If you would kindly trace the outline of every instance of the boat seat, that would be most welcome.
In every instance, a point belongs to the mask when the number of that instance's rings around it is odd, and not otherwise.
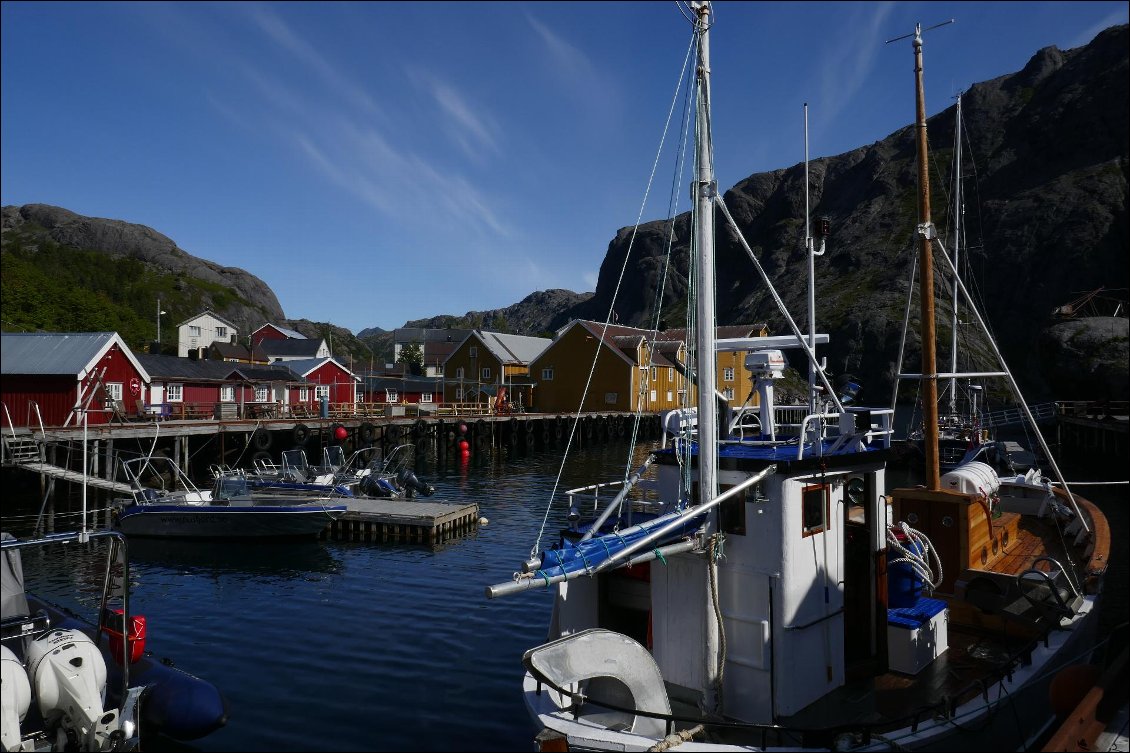
[[[652,713],[670,715],[671,708],[661,673],[651,654],[638,642],[624,635],[603,629],[587,629],[531,649],[523,655],[523,664],[537,680],[565,689],[579,685],[579,692],[595,706],[591,709],[582,709],[580,713],[586,720],[604,725],[608,729],[623,730],[646,736],[661,738],[666,735],[666,721],[600,707],[600,703]]]

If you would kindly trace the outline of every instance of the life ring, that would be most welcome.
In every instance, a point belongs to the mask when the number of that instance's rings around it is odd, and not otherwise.
[[[300,446],[305,444],[310,437],[310,429],[304,424],[299,423],[295,426],[292,432],[292,438],[295,444]]]
[[[358,438],[363,443],[369,443],[374,439],[375,433],[375,428],[371,423],[365,422],[358,427]]]
[[[259,450],[264,451],[270,449],[272,442],[271,433],[263,428],[257,428],[252,435],[252,444]]]

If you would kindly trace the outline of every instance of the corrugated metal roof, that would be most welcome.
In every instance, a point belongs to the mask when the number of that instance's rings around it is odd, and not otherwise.
[[[516,363],[528,364],[533,360],[552,343],[551,339],[481,331],[477,333],[488,349],[503,363]]]
[[[314,357],[323,344],[324,340],[317,340],[305,339],[293,339],[281,340],[265,339],[254,349],[258,355],[270,357],[284,357],[303,356]]]
[[[69,375],[78,376],[117,335],[112,332],[94,333],[0,333],[0,373],[15,375]]]

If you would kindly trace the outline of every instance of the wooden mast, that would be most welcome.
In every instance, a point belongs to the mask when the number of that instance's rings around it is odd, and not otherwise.
[[[934,305],[934,288],[931,246],[931,220],[927,149],[926,116],[924,92],[921,24],[916,26],[914,38],[917,119],[916,123],[919,195],[921,342],[921,360],[924,446],[926,462],[926,487],[932,490],[940,489],[936,352],[936,335]]]

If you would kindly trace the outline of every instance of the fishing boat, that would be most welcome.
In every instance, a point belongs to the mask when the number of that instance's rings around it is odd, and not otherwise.
[[[963,305],[957,271],[968,267],[965,239],[965,214],[963,170],[963,136],[962,97],[959,93],[954,108],[954,130],[953,163],[950,196],[952,200],[949,229],[950,260],[954,273],[949,282],[950,303],[949,332],[949,372],[944,378],[943,394],[939,398],[944,409],[939,407],[937,433],[939,469],[945,473],[968,461],[975,460],[989,464],[1001,474],[1016,475],[1017,465],[1007,443],[995,441],[986,417],[985,390],[978,380],[1004,376],[1003,372],[959,371],[959,355],[964,353],[968,361],[970,346],[965,337],[966,324],[960,316]],[[920,384],[920,375],[902,375],[902,355],[910,328],[910,295],[908,295],[906,319],[904,323],[897,371],[901,379],[910,379]],[[908,433],[908,440],[924,452],[925,437],[923,427],[917,424]],[[917,271],[916,263],[912,270],[910,293],[914,288],[913,276]],[[898,390],[893,393],[893,400],[898,401]]]
[[[146,617],[130,612],[130,574],[125,537],[116,531],[84,531],[20,540],[5,532],[0,540],[3,596],[2,651],[3,712],[0,733],[3,751],[88,751],[133,750],[154,745],[157,734],[180,741],[198,740],[226,724],[228,716],[227,702],[214,685],[177,668],[147,650]],[[97,621],[85,621],[68,609],[25,591],[22,553],[29,553],[31,562],[62,555],[64,548],[89,547],[107,543]]]
[[[228,474],[215,479],[212,490],[201,491],[170,458],[144,456],[122,462],[122,467],[131,489],[131,497],[115,500],[111,514],[114,527],[130,536],[214,538],[309,537],[318,535],[348,510],[339,497],[328,495],[296,495],[283,492],[272,494],[253,494],[247,479],[240,474]]]
[[[797,327],[716,188],[709,135],[710,83],[709,33],[714,20],[709,3],[692,3],[695,60],[694,279],[713,281],[714,217],[725,218],[778,307],[792,334],[730,341],[716,339],[712,284],[688,285],[698,296],[688,307],[698,321],[688,372],[696,377],[697,404],[666,414],[664,438],[624,480],[568,490],[567,526],[548,549],[541,546],[545,525],[511,579],[486,587],[488,599],[548,588],[554,595],[548,640],[524,652],[523,694],[542,750],[761,750],[1016,749],[1031,743],[1052,724],[1047,687],[1058,668],[1090,651],[1110,538],[1105,518],[1095,506],[1034,472],[1004,480],[985,464],[967,464],[941,477],[937,460],[933,312],[923,313],[923,365],[927,436],[927,485],[886,492],[893,409],[844,405],[817,357],[813,284],[809,285],[809,333]],[[716,399],[716,353],[742,351],[759,399],[753,420]],[[922,205],[921,236],[923,299],[933,297],[929,260],[936,241],[928,213],[921,27],[914,32]],[[802,351],[812,375],[808,405],[777,406],[773,387],[785,369],[784,349]],[[806,230],[810,278],[817,251]]]

